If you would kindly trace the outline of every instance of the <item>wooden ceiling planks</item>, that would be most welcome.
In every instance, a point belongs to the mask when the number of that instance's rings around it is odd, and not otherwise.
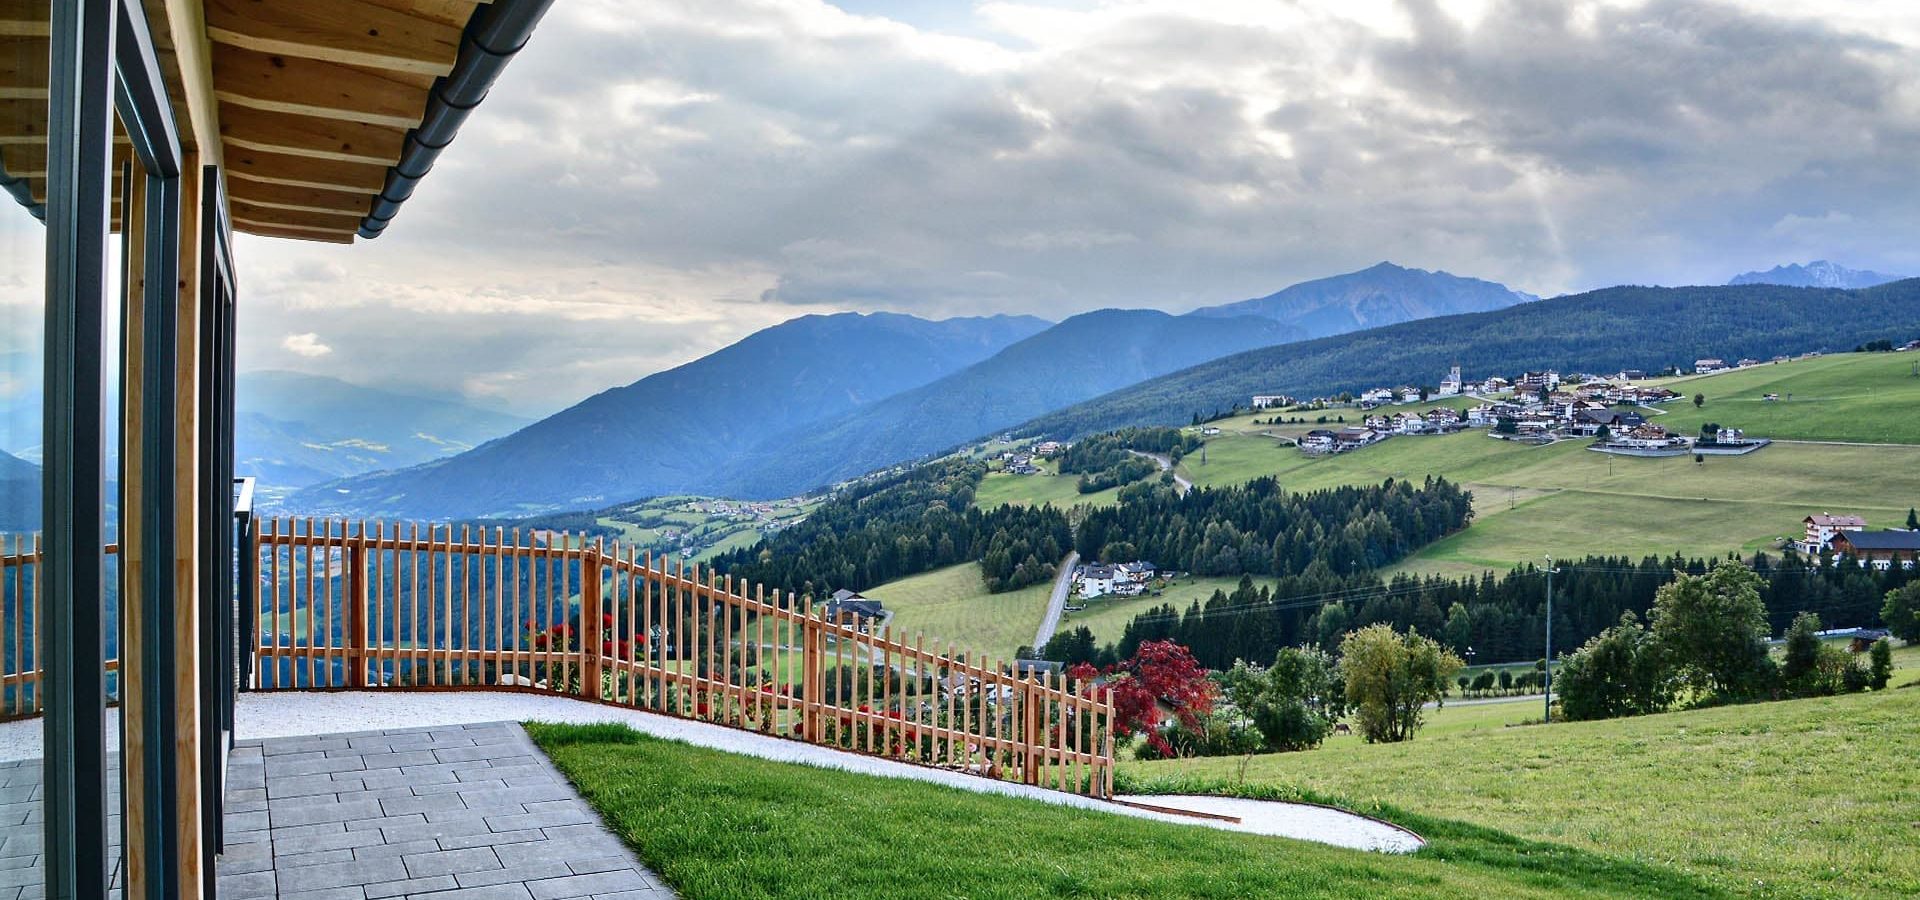
[[[178,50],[208,47],[197,55],[211,75],[195,81],[216,98],[220,155],[224,157],[235,229],[277,238],[349,242],[405,147],[406,133],[423,118],[434,79],[450,72],[458,56],[462,29],[483,0],[143,0],[179,118],[189,117]],[[46,166],[46,71],[20,63],[46,52],[49,0],[0,0],[0,160],[17,176],[43,180]],[[204,24],[205,41],[182,44],[172,27],[184,21]]]
[[[478,5],[477,0],[204,0],[206,31],[212,45],[213,89],[220,102],[220,123],[236,229],[272,237],[350,241],[403,150],[407,131],[423,119],[434,79],[451,71],[458,54],[462,29]]]

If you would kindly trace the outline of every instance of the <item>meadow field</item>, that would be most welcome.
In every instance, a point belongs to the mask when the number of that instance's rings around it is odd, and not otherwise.
[[[1697,433],[1701,423],[1710,421],[1744,429],[1752,435],[1795,440],[1920,444],[1920,374],[1920,352],[1886,352],[1837,354],[1697,376],[1668,379],[1660,383],[1686,396],[1666,406],[1668,414],[1654,420],[1682,433]],[[1690,401],[1695,392],[1706,396],[1704,405],[1696,409]],[[1779,395],[1776,401],[1763,399],[1769,393]]]
[[[1060,509],[1066,509],[1076,505],[1105,506],[1118,503],[1118,487],[1087,494],[1078,492],[1078,475],[1057,475],[1053,462],[1043,462],[1038,465],[1042,473],[1033,475],[1016,475],[994,470],[985,476],[975,493],[975,505],[987,510],[1003,505],[1032,506],[1051,504]]]
[[[1170,604],[1183,613],[1195,600],[1204,604],[1217,589],[1230,593],[1237,588],[1239,578],[1215,578],[1185,577],[1168,584],[1161,594],[1132,597],[1113,597],[1082,601],[1074,598],[1069,604],[1084,603],[1088,609],[1063,613],[1059,631],[1066,631],[1085,626],[1090,629],[1100,644],[1118,641],[1127,623],[1141,613],[1164,604]]]
[[[1293,491],[1437,475],[1463,484],[1474,493],[1476,520],[1467,530],[1430,545],[1399,566],[1398,570],[1459,574],[1497,571],[1550,554],[1565,560],[1592,553],[1715,556],[1774,548],[1801,531],[1800,520],[1811,512],[1842,511],[1864,514],[1871,527],[1901,527],[1909,508],[1920,504],[1920,445],[1863,446],[1781,443],[1741,457],[1710,457],[1698,465],[1690,457],[1632,458],[1590,452],[1583,439],[1538,446],[1495,440],[1479,429],[1449,435],[1400,437],[1338,456],[1309,457],[1273,438],[1252,434],[1224,434],[1209,442],[1208,461],[1184,460],[1180,470],[1197,484],[1224,486],[1271,474]]]
[[[1908,756],[1920,738],[1920,688],[1904,687],[1867,694],[1746,705],[1599,722],[1538,724],[1539,701],[1448,706],[1429,713],[1431,723],[1409,743],[1372,745],[1339,735],[1315,751],[1261,756],[1122,763],[1124,779],[1160,782],[1158,790],[1222,789],[1334,799],[1338,805],[1363,810],[1385,807],[1499,830],[1523,838],[1571,846],[1687,875],[1733,895],[1795,897],[1911,896],[1920,891],[1920,829],[1911,813],[1920,779]],[[1907,648],[1895,685],[1913,683],[1915,654]]]
[[[965,563],[893,581],[862,592],[864,596],[881,601],[894,617],[888,626],[894,635],[910,640],[920,633],[942,646],[951,644],[967,651],[983,651],[1010,658],[1016,648],[1031,642],[1042,619],[1051,589],[1051,581],[999,594],[988,593],[978,563]]]

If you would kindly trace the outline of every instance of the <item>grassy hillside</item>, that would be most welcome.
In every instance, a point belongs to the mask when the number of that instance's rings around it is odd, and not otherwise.
[[[1078,476],[1057,474],[1055,463],[1045,462],[1039,464],[1041,475],[1014,475],[1001,471],[991,472],[982,481],[975,494],[975,505],[986,510],[1006,504],[1035,506],[1050,503],[1062,509],[1081,504],[1100,506],[1111,505],[1118,502],[1119,488],[1112,488],[1084,495],[1077,490]]]
[[[1911,340],[1920,334],[1920,278],[1859,290],[1826,290],[1759,285],[1673,288],[1620,287],[1523,304],[1498,311],[1429,319],[1237,354],[1154,379],[1035,419],[1018,429],[1023,433],[1069,438],[1130,425],[1185,424],[1192,415],[1249,403],[1251,395],[1280,392],[1306,397],[1384,385],[1436,383],[1450,365],[1461,364],[1469,375],[1549,368],[1565,371],[1615,371],[1625,367],[1653,370],[1703,357],[1758,358],[1816,350],[1844,350],[1875,339]]]
[[[1589,553],[1721,555],[1773,547],[1780,538],[1798,534],[1800,519],[1810,512],[1846,510],[1863,514],[1874,527],[1899,527],[1908,508],[1920,504],[1920,447],[1778,444],[1743,457],[1710,457],[1700,466],[1687,457],[1654,459],[1611,457],[1586,450],[1584,440],[1539,447],[1493,440],[1478,430],[1438,437],[1397,437],[1363,450],[1331,457],[1308,457],[1272,438],[1228,433],[1210,442],[1205,465],[1190,455],[1180,469],[1197,484],[1232,484],[1270,473],[1295,490],[1438,475],[1466,484],[1475,494],[1476,521],[1466,531],[1435,543],[1401,564],[1408,570],[1476,573],[1552,555],[1568,559]]]
[[[639,735],[622,726],[532,725],[529,732],[609,824],[678,895],[693,900],[774,897],[843,898],[1114,898],[1308,898],[1364,896],[1385,898],[1714,897],[1726,895],[1683,873],[1554,843],[1517,839],[1498,831],[1412,815],[1397,817],[1430,840],[1430,847],[1412,855],[1386,855],[1179,824],[1155,822],[931,785],[749,758]]]
[[[1906,757],[1920,739],[1920,688],[1849,696],[1732,707],[1612,721],[1448,732],[1437,727],[1402,745],[1373,745],[1341,738],[1317,751],[1256,757],[1244,768],[1247,783],[1334,797],[1361,809],[1376,801],[1425,815],[1473,823],[1527,838],[1563,844],[1689,875],[1736,895],[1799,897],[1911,896],[1920,891],[1920,828],[1913,827],[1912,802],[1920,793],[1920,774]],[[1215,780],[1238,779],[1242,760],[1221,758],[1125,764],[1123,773],[1146,778],[1197,776]],[[1914,680],[1906,667],[1894,683]]]
[[[1017,647],[1031,642],[1044,614],[1051,587],[1051,582],[997,594],[987,592],[977,563],[967,563],[893,581],[862,593],[883,603],[895,616],[888,625],[894,634],[909,640],[923,633],[930,643],[952,644],[966,651],[983,651],[1010,658]]]
[[[1671,403],[1668,415],[1657,418],[1658,423],[1685,433],[1696,433],[1703,422],[1715,422],[1745,429],[1749,434],[1781,439],[1920,444],[1920,376],[1914,373],[1920,362],[1920,352],[1836,354],[1811,359],[1764,365],[1709,375],[1668,380],[1665,385],[1688,396],[1688,401]],[[1689,401],[1695,392],[1706,395],[1706,403],[1697,409]],[[1768,393],[1779,395],[1778,402],[1763,399]]]

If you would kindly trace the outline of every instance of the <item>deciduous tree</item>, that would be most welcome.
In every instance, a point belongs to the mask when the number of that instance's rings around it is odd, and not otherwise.
[[[1763,581],[1745,565],[1721,562],[1699,577],[1682,572],[1657,592],[1651,619],[1654,638],[1671,661],[1680,682],[1701,703],[1745,699],[1763,694],[1769,687],[1774,668],[1767,652],[1766,639],[1770,633],[1759,591]]]
[[[1343,677],[1347,701],[1355,710],[1365,738],[1370,742],[1398,742],[1410,739],[1421,723],[1424,704],[1441,700],[1447,681],[1465,664],[1454,654],[1414,631],[1403,634],[1382,623],[1351,632],[1341,644],[1340,670]]]
[[[1561,661],[1554,676],[1563,714],[1568,720],[1588,720],[1647,714],[1665,710],[1673,700],[1673,676],[1659,645],[1631,611],[1623,614],[1618,624],[1599,634]]]

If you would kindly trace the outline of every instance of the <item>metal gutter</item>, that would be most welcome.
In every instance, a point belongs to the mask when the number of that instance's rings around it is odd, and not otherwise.
[[[357,233],[367,240],[378,237],[429,171],[442,151],[452,143],[461,125],[484,98],[506,66],[526,42],[554,0],[494,0],[479,7],[465,29],[453,71],[435,80],[422,122],[408,133],[400,160],[388,170],[385,187],[374,200]]]

